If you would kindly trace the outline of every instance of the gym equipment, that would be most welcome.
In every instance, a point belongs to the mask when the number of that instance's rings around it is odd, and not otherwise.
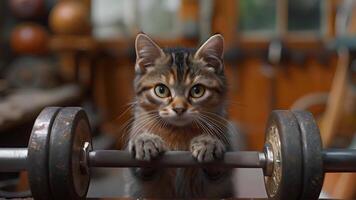
[[[17,17],[23,19],[30,19],[39,17],[45,13],[45,4],[44,0],[10,0],[9,2],[9,6],[13,14]]]
[[[84,111],[78,107],[69,107],[65,108],[49,107],[42,111],[35,122],[29,142],[28,148],[10,148],[0,149],[0,172],[10,172],[24,170],[28,170],[32,194],[35,199],[85,199],[90,179],[90,167],[191,167],[214,166],[233,168],[262,168],[264,173],[267,194],[270,199],[318,199],[319,194],[323,183],[324,173],[329,172],[356,172],[356,150],[348,149],[335,149],[323,150],[319,130],[311,114],[305,111],[288,111],[278,110],[271,113],[267,124],[264,150],[260,152],[252,151],[226,152],[222,160],[205,163],[199,163],[192,157],[190,152],[180,151],[166,152],[158,159],[150,161],[140,161],[133,159],[129,152],[114,150],[92,150],[91,133],[87,117]]]
[[[30,55],[42,54],[46,53],[48,49],[48,44],[49,36],[45,28],[40,25],[33,23],[26,23],[16,26],[14,29],[11,33],[10,40],[10,45],[13,51],[17,53],[24,54],[32,54]]]
[[[17,88],[52,88],[58,85],[59,79],[56,73],[57,67],[55,64],[48,59],[39,57],[29,56],[22,56],[24,57],[17,58],[11,63],[6,73],[6,79],[10,87]]]
[[[80,34],[85,34],[89,33],[90,27],[90,12],[87,6],[86,6],[80,1],[61,1],[54,7],[50,14],[49,19],[49,23],[52,30],[54,32],[57,34],[64,34],[68,35],[73,34],[75,35]]]

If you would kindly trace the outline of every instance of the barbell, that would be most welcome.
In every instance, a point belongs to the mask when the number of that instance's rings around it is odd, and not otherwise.
[[[165,168],[214,166],[232,168],[263,168],[266,191],[269,199],[318,199],[326,172],[356,172],[356,150],[348,149],[335,149],[323,150],[319,130],[311,114],[305,111],[296,111],[278,110],[271,113],[267,124],[264,149],[260,152],[250,151],[226,152],[223,159],[207,163],[199,163],[186,151],[168,151],[159,158],[151,161],[137,161],[127,151],[113,150],[93,150],[92,146],[90,126],[85,112],[80,107],[48,107],[41,112],[35,121],[27,148],[0,148],[0,172],[15,172],[24,170],[28,171],[30,187],[34,199],[85,199],[90,181],[90,167],[150,167]]]

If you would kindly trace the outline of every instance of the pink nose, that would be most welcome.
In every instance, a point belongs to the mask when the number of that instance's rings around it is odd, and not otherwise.
[[[179,115],[183,114],[186,110],[186,108],[180,107],[176,108],[173,108],[174,111]]]

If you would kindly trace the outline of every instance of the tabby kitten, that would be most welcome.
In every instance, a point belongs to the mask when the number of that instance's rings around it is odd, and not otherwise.
[[[135,68],[136,76],[134,82],[135,96],[134,119],[129,138],[128,149],[136,160],[150,160],[160,156],[162,152],[169,150],[184,150],[191,151],[193,157],[199,162],[208,162],[222,157],[224,152],[232,149],[232,142],[228,128],[228,123],[225,117],[225,103],[227,88],[222,57],[223,57],[223,37],[219,34],[212,36],[196,51],[181,48],[171,49],[161,49],[154,41],[144,34],[138,34],[135,44],[137,58]],[[205,197],[220,198],[231,197],[233,185],[231,178],[232,171],[228,169],[212,168],[163,169],[137,168],[135,169],[126,169],[126,190],[131,197],[171,198],[190,198]]]

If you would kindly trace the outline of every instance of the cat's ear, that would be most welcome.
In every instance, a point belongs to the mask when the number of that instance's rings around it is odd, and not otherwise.
[[[201,59],[207,63],[206,67],[216,72],[221,72],[223,69],[223,61],[224,43],[224,39],[222,35],[221,34],[217,34],[210,37],[197,51],[194,56],[195,59]]]
[[[156,60],[164,55],[163,50],[150,38],[146,35],[142,33],[141,33],[137,35],[135,42],[136,59],[136,63],[135,68],[136,72],[143,72],[145,71],[147,67],[153,66]]]

